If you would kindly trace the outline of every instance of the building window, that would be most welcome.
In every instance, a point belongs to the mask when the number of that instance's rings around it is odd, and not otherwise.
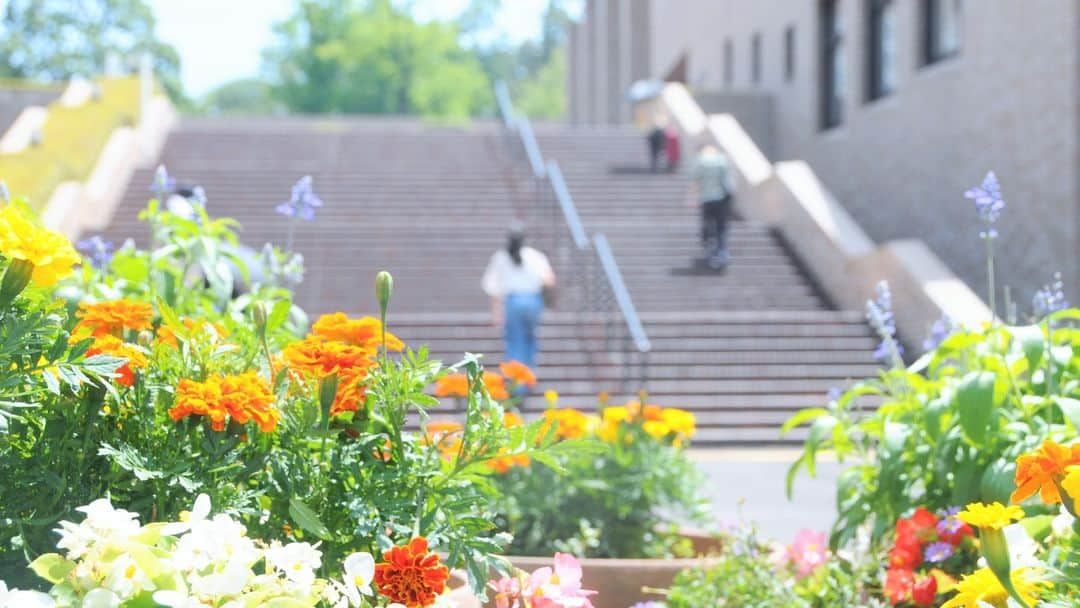
[[[819,20],[821,28],[820,45],[821,50],[820,107],[821,126],[824,130],[840,125],[843,119],[845,78],[844,41],[843,31],[840,24],[838,6],[840,0],[821,0],[819,6]]]
[[[735,58],[734,55],[735,51],[733,42],[731,39],[727,39],[724,43],[724,70],[723,79],[726,86],[731,87],[734,83]]]
[[[963,0],[922,0],[922,28],[923,32],[922,51],[922,65],[928,65],[959,54],[961,46],[961,21],[963,9]]]
[[[752,79],[754,84],[760,84],[762,77],[762,38],[760,33],[756,33],[752,36],[751,43],[751,69]]]
[[[795,74],[795,30],[794,26],[789,26],[785,29],[784,38],[784,77],[786,82],[793,82]]]
[[[867,43],[866,64],[866,100],[872,101],[888,95],[895,91],[897,82],[897,67],[896,2],[892,0],[866,0],[866,39]]]

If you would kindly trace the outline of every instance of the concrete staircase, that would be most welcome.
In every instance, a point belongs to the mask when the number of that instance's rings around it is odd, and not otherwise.
[[[599,391],[608,391],[614,404],[635,394],[639,385],[626,381],[620,353],[609,353],[604,316],[577,314],[569,307],[582,296],[561,217],[533,204],[532,183],[495,124],[478,124],[465,128],[435,127],[404,119],[289,119],[188,119],[169,137],[162,160],[179,179],[196,181],[207,190],[211,215],[236,217],[242,224],[241,240],[257,249],[266,241],[284,244],[288,222],[273,212],[297,178],[309,173],[326,206],[314,221],[298,226],[294,248],[304,254],[309,273],[296,298],[312,315],[340,310],[356,315],[376,312],[372,283],[375,272],[388,268],[396,277],[390,328],[411,344],[429,344],[433,355],[454,362],[466,351],[486,353],[489,365],[500,361],[500,331],[488,324],[488,303],[478,284],[490,254],[503,244],[506,229],[514,216],[528,218],[532,243],[550,252],[561,280],[560,309],[547,313],[541,330],[540,389],[557,389],[563,405],[592,409]],[[701,426],[696,445],[760,445],[781,443],[776,429],[795,409],[821,404],[829,388],[874,373],[874,339],[858,311],[832,311],[781,243],[765,226],[735,220],[730,231],[731,265],[725,275],[697,272],[690,261],[699,254],[697,210],[686,202],[687,176],[680,174],[655,176],[631,171],[644,165],[644,144],[633,130],[540,126],[536,132],[544,155],[559,160],[587,230],[606,233],[652,343],[647,388],[653,403],[692,409]],[[135,220],[148,195],[151,171],[136,174],[106,235],[116,240],[131,236],[145,244],[146,227]],[[531,397],[522,406],[528,412],[544,408],[543,398]],[[453,405],[447,402],[445,416],[454,417]]]

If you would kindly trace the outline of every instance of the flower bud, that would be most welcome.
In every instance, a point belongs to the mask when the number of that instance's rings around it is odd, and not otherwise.
[[[255,302],[252,307],[252,319],[258,335],[261,336],[265,333],[267,322],[267,314],[265,306],[262,302]]]
[[[138,333],[137,338],[137,343],[141,346],[146,348],[150,347],[152,343],[154,338],[154,334],[148,330],[143,330]]]
[[[332,406],[336,398],[339,382],[338,374],[334,374],[321,379],[318,386],[320,407],[324,425],[328,423]]]
[[[21,293],[29,283],[34,269],[34,263],[25,260],[13,259],[4,274],[2,281],[0,281],[0,306],[5,306],[11,303],[17,295]]]
[[[376,295],[380,308],[380,313],[382,321],[385,323],[386,312],[388,308],[393,288],[393,280],[391,274],[386,271],[381,271],[376,275],[375,284]]]

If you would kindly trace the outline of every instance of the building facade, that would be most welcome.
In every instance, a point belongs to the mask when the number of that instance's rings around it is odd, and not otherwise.
[[[973,207],[962,195],[990,169],[998,173],[1008,205],[1000,221],[997,259],[999,286],[1008,285],[1021,310],[1026,310],[1034,290],[1061,271],[1072,303],[1080,300],[1080,0],[659,0],[592,0],[571,37],[569,84],[571,120],[579,124],[621,124],[631,118],[624,92],[634,79],[648,77],[684,80],[707,111],[733,113],[772,160],[805,159],[875,241],[920,237],[985,299],[987,291],[985,253]]]

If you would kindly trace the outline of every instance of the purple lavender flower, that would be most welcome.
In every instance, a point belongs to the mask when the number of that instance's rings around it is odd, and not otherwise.
[[[323,202],[313,191],[312,176],[304,176],[293,186],[290,200],[279,204],[276,208],[276,212],[287,217],[299,217],[307,222],[315,218],[315,209],[323,207]]]
[[[191,194],[188,198],[191,202],[201,207],[205,208],[208,198],[202,186],[195,186],[192,190]]]
[[[882,340],[875,349],[873,355],[876,360],[883,363],[889,362],[892,358],[894,349],[897,356],[903,356],[905,351],[901,344],[892,340]]]
[[[176,183],[174,178],[169,175],[165,165],[159,165],[155,171],[154,178],[150,186],[150,190],[160,202],[168,194],[174,191]]]
[[[829,389],[827,393],[827,398],[830,403],[837,401],[842,397],[843,391],[838,387],[833,386]]]
[[[955,518],[963,509],[958,506],[953,506],[942,510],[939,514],[941,518]]]
[[[923,347],[924,351],[927,352],[934,350],[947,338],[955,331],[955,324],[948,315],[944,315],[942,318],[934,322],[931,327],[930,334],[924,342]]]
[[[987,230],[981,233],[982,238],[992,239],[997,237],[997,231],[989,226],[997,221],[1006,205],[1003,199],[999,182],[994,172],[990,170],[985,177],[981,185],[972,188],[965,192],[965,197],[974,201],[978,215],[988,226]]]
[[[925,550],[924,556],[926,561],[930,563],[942,563],[951,557],[954,553],[954,549],[949,543],[943,542],[935,542],[928,545]]]
[[[1033,298],[1033,309],[1037,318],[1043,318],[1053,313],[1064,309],[1068,307],[1068,303],[1064,295],[1064,286],[1060,272],[1054,274],[1053,279],[1051,283],[1036,291]]]
[[[887,281],[880,281],[875,288],[876,298],[866,302],[866,316],[871,326],[882,340],[875,350],[874,355],[877,360],[884,362],[890,361],[896,365],[902,364],[903,347],[896,341],[896,327],[892,307],[891,293]]]
[[[114,244],[98,235],[96,235],[79,241],[76,246],[76,249],[90,260],[93,267],[100,270],[106,267],[111,260],[114,249]]]

